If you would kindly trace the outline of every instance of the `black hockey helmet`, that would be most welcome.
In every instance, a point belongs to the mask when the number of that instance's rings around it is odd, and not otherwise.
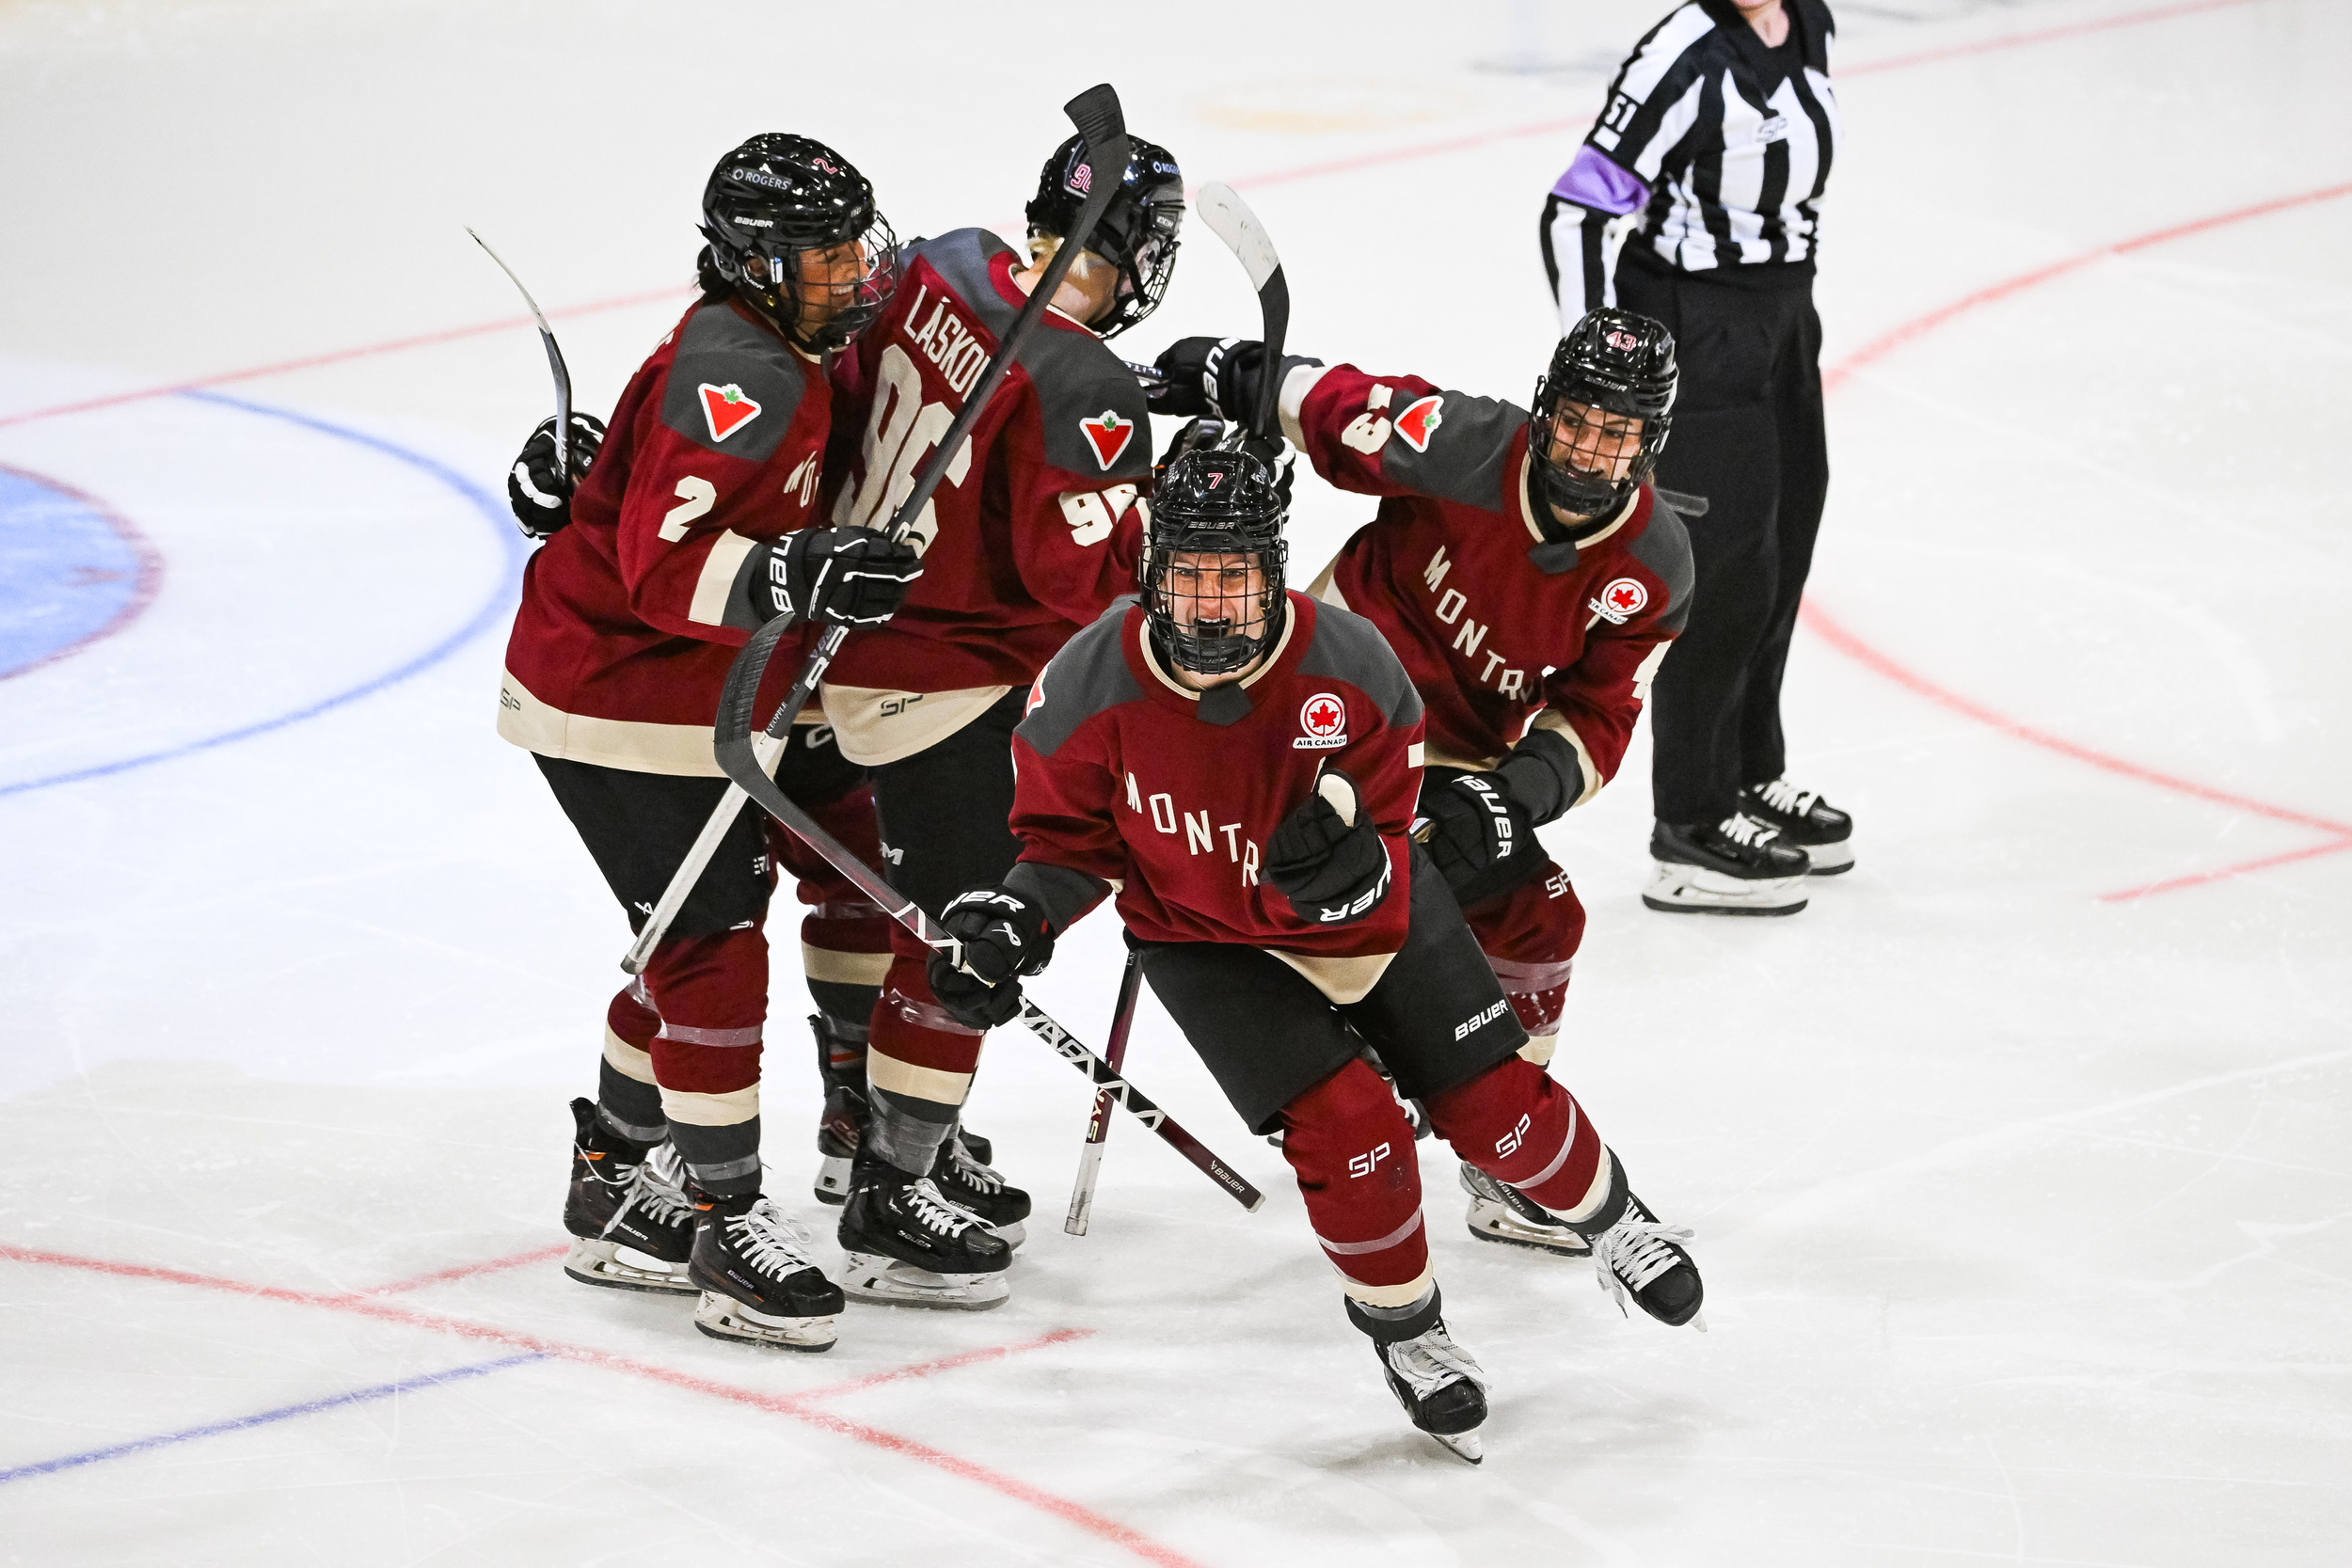
[[[1533,396],[1529,446],[1536,499],[1571,515],[1597,518],[1613,513],[1649,477],[1670,431],[1678,374],[1673,335],[1659,322],[1629,311],[1605,308],[1587,313],[1559,343]],[[1638,442],[1628,462],[1623,448],[1623,420],[1639,420]],[[1558,525],[1539,510],[1539,523],[1549,530]]]
[[[1276,467],[1250,450],[1214,446],[1181,451],[1161,474],[1151,505],[1151,523],[1137,568],[1137,579],[1154,646],[1168,660],[1198,675],[1226,674],[1246,668],[1279,637],[1286,610],[1285,591],[1287,496]],[[1248,580],[1253,566],[1259,578],[1254,592]]]
[[[844,346],[881,315],[897,286],[897,241],[876,204],[870,183],[850,162],[820,142],[799,135],[771,133],[754,136],[720,159],[705,188],[701,231],[708,242],[699,265],[706,290],[740,296],[802,349],[813,353]],[[855,250],[829,273],[815,309],[834,308],[820,322],[806,323],[812,302],[804,299],[803,255],[852,246]]]
[[[1172,273],[1184,214],[1182,171],[1171,154],[1156,144],[1134,137],[1120,189],[1112,198],[1084,246],[1118,268],[1121,277],[1111,312],[1089,325],[1106,339],[1143,320],[1158,306]],[[1064,141],[1043,166],[1037,194],[1025,210],[1033,242],[1041,235],[1066,237],[1090,190],[1090,177],[1080,138],[1074,135]]]

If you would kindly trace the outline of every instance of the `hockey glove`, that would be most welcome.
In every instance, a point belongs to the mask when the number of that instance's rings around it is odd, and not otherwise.
[[[1518,886],[1534,875],[1547,860],[1534,836],[1532,816],[1500,774],[1465,772],[1447,778],[1429,775],[1419,803],[1431,827],[1422,841],[1433,863],[1464,909]]]
[[[570,520],[570,499],[578,482],[588,474],[605,434],[605,424],[589,415],[576,412],[571,417],[570,474],[567,480],[557,475],[556,420],[551,415],[534,429],[506,478],[509,502],[523,534],[540,541],[562,530]]]
[[[1391,886],[1391,869],[1387,848],[1375,826],[1357,810],[1356,789],[1345,774],[1327,768],[1319,778],[1315,793],[1286,816],[1267,841],[1264,879],[1285,895],[1301,921],[1322,926],[1351,925],[1370,914],[1387,897]]]
[[[923,570],[918,553],[911,543],[892,544],[885,536],[862,528],[810,528],[761,546],[752,576],[751,606],[763,621],[778,615],[793,615],[802,620],[857,626],[879,626],[895,614]]]
[[[927,978],[943,1006],[968,1028],[984,1029],[1006,1023],[1019,1014],[1023,1004],[1019,977],[1041,973],[1051,959],[1056,935],[1042,908],[1003,885],[969,889],[950,901],[941,915],[940,926],[961,942],[964,969],[956,969],[944,954],[934,954],[927,967]]]
[[[1253,340],[1197,337],[1179,340],[1154,362],[1165,380],[1146,399],[1152,412],[1185,417],[1208,415],[1230,420],[1248,418],[1257,407],[1258,385],[1264,359],[1263,342]]]

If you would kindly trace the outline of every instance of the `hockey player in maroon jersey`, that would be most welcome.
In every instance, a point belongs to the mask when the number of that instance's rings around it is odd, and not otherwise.
[[[703,295],[634,375],[567,510],[554,465],[552,421],[525,448],[513,495],[533,532],[568,520],[528,563],[501,697],[500,734],[529,750],[636,928],[643,923],[727,785],[713,754],[712,721],[734,651],[773,616],[871,626],[887,619],[922,571],[914,552],[866,531],[815,526],[833,400],[822,359],[872,324],[892,293],[896,247],[865,178],[830,148],[796,135],[755,136],[720,161],[704,192]],[[829,1348],[842,1294],[810,1261],[794,1225],[760,1196],[758,1082],[769,979],[764,917],[778,861],[822,867],[768,838],[760,813],[743,813],[643,972],[609,1006],[597,1101],[575,1101],[577,1137],[565,1222],[575,1240],[565,1272],[589,1284],[700,1293],[695,1322],[712,1336],[815,1351]],[[858,771],[811,725],[794,734],[779,774],[836,832],[878,854]],[[878,910],[814,869],[803,876],[804,941],[871,966],[884,945]],[[871,991],[830,992],[809,964],[820,1007],[848,1013]]]
[[[1155,491],[1138,602],[1124,599],[1057,654],[1031,689],[1014,741],[1019,778],[1011,824],[1024,847],[1011,872],[948,903],[942,923],[962,941],[967,974],[935,959],[930,978],[943,1004],[977,1025],[1003,1022],[1021,1006],[1018,979],[1045,968],[1059,932],[1110,895],[1152,986],[1254,1132],[1280,1130],[1317,1238],[1342,1279],[1348,1318],[1372,1339],[1389,1385],[1417,1426],[1475,1462],[1486,1407],[1484,1371],[1448,1335],[1422,1219],[1413,1132],[1394,1094],[1359,1053],[1367,1041],[1402,1093],[1422,1100],[1438,1132],[1482,1170],[1587,1242],[1608,1288],[1672,1325],[1695,1319],[1704,1291],[1677,1229],[1657,1223],[1570,1095],[1518,1052],[1527,1039],[1445,885],[1407,836],[1420,783],[1424,711],[1405,669],[1372,624],[1342,608],[1284,589],[1283,501],[1274,473],[1250,451],[1209,449],[1178,456]]]
[[[926,572],[890,625],[852,635],[825,678],[822,705],[847,756],[871,769],[891,883],[934,914],[961,888],[1003,877],[1019,849],[1006,824],[1014,788],[1009,739],[1029,684],[1050,656],[1131,585],[1151,466],[1148,410],[1134,374],[1103,341],[1148,316],[1171,277],[1183,211],[1181,171],[1167,150],[1138,138],[1116,193],[1056,296],[916,525]],[[1005,1270],[1029,1208],[1027,1194],[1006,1184],[958,1130],[983,1035],[942,1010],[926,981],[923,945],[895,932],[893,963],[874,1014],[862,1083],[850,1063],[831,1076],[820,1196],[846,1201],[838,1239],[850,1256],[844,1289],[865,1299],[971,1308],[1006,1300]],[[910,486],[1073,224],[1091,179],[1075,136],[1048,159],[1028,214],[1027,257],[976,228],[913,244],[900,254],[901,290],[883,318],[837,366],[848,476],[832,516],[838,525],[882,525]],[[993,1235],[911,1205],[912,1184],[927,1175],[954,1204],[986,1221]],[[934,1256],[916,1266],[907,1249],[928,1245]]]

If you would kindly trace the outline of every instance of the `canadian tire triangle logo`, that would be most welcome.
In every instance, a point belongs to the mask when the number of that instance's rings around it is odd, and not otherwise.
[[[1409,404],[1395,420],[1395,432],[1417,452],[1425,452],[1436,431],[1442,422],[1442,396],[1431,394]]]
[[[1108,472],[1129,444],[1136,427],[1134,421],[1122,420],[1115,409],[1107,409],[1099,416],[1079,420],[1081,429],[1093,448],[1102,470]]]
[[[707,383],[699,385],[698,390],[712,440],[720,443],[755,418],[761,411],[761,405],[745,395],[739,385],[715,386]]]

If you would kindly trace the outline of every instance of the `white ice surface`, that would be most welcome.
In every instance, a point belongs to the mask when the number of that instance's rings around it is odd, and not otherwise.
[[[1020,1036],[993,1042],[972,1112],[1041,1207],[1005,1309],[970,1317],[852,1308],[833,1355],[787,1358],[699,1338],[682,1303],[570,1286],[549,1259],[373,1296],[371,1289],[555,1244],[569,1095],[586,1090],[626,928],[528,762],[490,729],[504,617],[409,677],[335,702],[423,657],[507,592],[516,554],[480,501],[548,398],[536,341],[521,327],[220,388],[343,433],[176,396],[13,423],[11,415],[512,317],[512,293],[458,227],[480,226],[557,315],[586,408],[604,409],[677,306],[561,311],[682,281],[698,182],[717,151],[760,128],[823,135],[870,171],[901,234],[1016,224],[1064,97],[1108,73],[1137,129],[1244,192],[1285,250],[1300,351],[1521,397],[1549,344],[1534,217],[1615,61],[1665,0],[1428,7],[850,8],[121,3],[0,8],[0,462],[75,484],[137,523],[166,561],[161,594],[127,630],[0,689],[0,1564],[881,1563],[2323,1564],[2352,1560],[2352,817],[2344,417],[2352,331],[2352,195],[2320,199],[2096,260],[1954,315],[1873,357],[1832,392],[1833,495],[1788,693],[1797,774],[1857,814],[1860,864],[1788,922],[1682,921],[1643,911],[1646,743],[1599,800],[1548,834],[1593,912],[1558,1068],[1660,1210],[1699,1228],[1710,1335],[1621,1321],[1584,1272],[1464,1237],[1447,1159],[1423,1160],[1452,1323],[1497,1379],[1485,1467],[1469,1471],[1406,1429],[1341,1310],[1277,1153],[1248,1138],[1149,1003],[1131,1063],[1141,1083],[1273,1196],[1248,1217],[1130,1123],[1115,1130],[1090,1237],[1058,1230],[1087,1098],[1076,1075]],[[1819,295],[1832,365],[1981,290],[2134,238],[2352,182],[2352,16],[2328,0],[1856,0],[1842,8],[1842,147]],[[767,1123],[772,1190],[807,1217],[814,1101],[788,942],[779,958]],[[1119,346],[1140,359],[1186,332],[1250,330],[1241,269],[1197,225],[1167,308]],[[1099,1043],[1117,966],[1102,918],[1070,936],[1040,998]],[[539,1352],[548,1358],[40,1474],[26,1466]],[[1307,483],[1295,555],[1315,564],[1369,509]],[[960,1352],[1019,1351],[796,1404],[791,1398]],[[167,751],[173,759],[31,790],[13,785]]]

